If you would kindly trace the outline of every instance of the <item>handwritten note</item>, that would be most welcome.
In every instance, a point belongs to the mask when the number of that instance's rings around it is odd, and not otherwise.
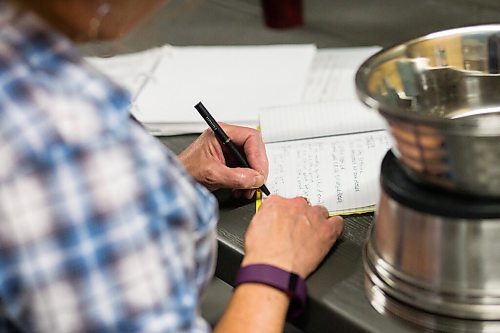
[[[391,141],[387,132],[382,131],[369,132],[292,141],[278,142],[266,144],[266,148],[270,164],[270,171],[267,184],[271,192],[287,197],[294,197],[299,195],[308,197],[311,203],[325,205],[331,212],[346,211],[375,205],[378,197],[378,182],[380,163],[385,153],[391,147]]]
[[[305,196],[314,204],[324,204],[332,213],[345,214],[372,211],[378,200],[380,164],[383,157],[392,144],[390,136],[386,131],[386,122],[378,113],[362,104],[356,95],[355,86],[355,74],[360,65],[370,56],[378,51],[381,47],[361,47],[353,48],[320,49],[316,54],[308,75],[301,102],[296,104],[263,109],[260,113],[260,125],[270,164],[270,173],[266,184],[272,192],[286,197]]]

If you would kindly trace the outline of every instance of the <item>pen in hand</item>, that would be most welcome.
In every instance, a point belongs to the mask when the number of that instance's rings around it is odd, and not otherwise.
[[[250,168],[250,167],[246,159],[240,152],[235,145],[228,136],[223,130],[221,126],[220,126],[200,101],[199,103],[195,105],[195,108],[206,122],[223,146],[227,147],[229,150],[243,167]],[[263,184],[260,188],[261,191],[268,196],[271,194],[265,184]]]

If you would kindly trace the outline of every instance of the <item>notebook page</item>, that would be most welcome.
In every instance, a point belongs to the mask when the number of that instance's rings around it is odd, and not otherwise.
[[[203,102],[218,121],[237,123],[241,122],[258,124],[258,111],[261,107],[291,104],[300,102],[309,68],[316,52],[315,45],[267,45],[265,46],[220,46],[198,47],[171,47],[166,51],[153,79],[139,96],[135,115],[142,123],[164,123],[173,122],[178,124],[195,122],[202,123],[203,121],[193,107],[199,100]]]
[[[366,207],[375,205],[378,201],[380,165],[383,157],[391,145],[391,140],[386,131],[371,132],[303,140],[269,143],[265,145],[270,165],[269,175],[266,183],[271,193],[287,197],[306,196],[312,204],[321,204],[326,206],[330,212],[361,210],[366,211]]]
[[[264,142],[274,142],[326,136],[377,130],[381,130],[386,128],[385,120],[375,111],[366,107],[357,101],[342,100],[328,103],[301,104],[272,108],[263,109],[260,113],[260,126]]]
[[[320,102],[327,102],[346,99],[353,100],[357,100],[355,84],[355,74],[362,63],[372,55],[382,48],[376,46],[360,47],[342,48],[320,49],[317,52],[309,72],[302,100],[309,103]]]

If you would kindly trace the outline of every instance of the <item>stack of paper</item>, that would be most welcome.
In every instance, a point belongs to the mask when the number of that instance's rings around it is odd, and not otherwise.
[[[201,101],[218,121],[255,127],[258,125],[259,110],[264,107],[300,103],[310,66],[316,54],[316,47],[312,45],[228,46],[192,47],[176,47],[167,45],[161,48],[159,58],[147,52],[107,59],[103,61],[92,58],[88,58],[118,82],[124,82],[125,77],[133,78],[129,85],[135,98],[132,113],[152,134],[161,135],[200,132],[208,126],[195,110],[194,105]],[[133,60],[137,65],[122,66]],[[148,78],[145,83],[140,78]]]

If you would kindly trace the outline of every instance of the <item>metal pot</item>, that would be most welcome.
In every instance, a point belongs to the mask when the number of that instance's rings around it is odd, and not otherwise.
[[[452,195],[445,191],[423,186],[413,181],[404,171],[399,160],[389,151],[382,163],[381,178],[381,195],[370,236],[365,248],[364,259],[368,295],[376,309],[382,308],[427,327],[445,322],[451,332],[460,332],[462,328],[477,325],[490,325],[500,332],[500,200],[457,194]],[[400,304],[408,306],[405,311]],[[434,313],[437,317],[429,316]]]
[[[357,94],[364,103],[380,112],[386,119],[395,142],[394,152],[403,163],[408,174],[415,180],[460,192],[484,196],[500,197],[500,73],[500,25],[487,25],[455,29],[431,34],[396,46],[384,49],[368,59],[359,69],[356,75]]]

